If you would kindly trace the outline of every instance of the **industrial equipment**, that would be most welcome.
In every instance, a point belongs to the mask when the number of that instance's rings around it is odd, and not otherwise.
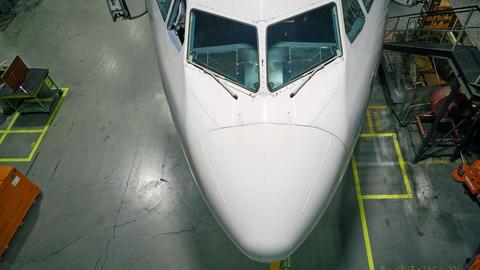
[[[452,176],[454,180],[465,185],[473,196],[480,202],[480,160],[476,160],[472,165],[465,164],[456,169],[452,171]]]
[[[469,270],[480,270],[480,246],[476,251],[472,258],[468,259],[467,261],[467,265],[466,269]]]
[[[468,270],[480,270],[480,254],[477,254],[472,260],[471,264],[469,266]]]
[[[444,6],[437,7],[428,5],[427,9],[420,13],[391,17],[387,21],[384,49],[388,51],[426,56],[434,59],[442,59],[443,64],[439,66],[442,72],[438,72],[437,65],[438,61],[432,60],[438,82],[447,78],[449,86],[440,90],[433,95],[428,105],[432,105],[430,111],[417,115],[416,121],[421,137],[421,142],[415,154],[414,163],[418,162],[433,152],[437,146],[445,146],[444,142],[453,142],[456,148],[450,159],[452,161],[458,158],[460,151],[468,151],[475,143],[475,139],[478,135],[479,117],[478,109],[475,105],[480,99],[480,49],[468,35],[471,29],[476,28],[475,24],[480,13],[480,6],[468,6],[460,8],[452,8]],[[386,91],[386,99],[396,118],[400,119],[393,109],[394,105],[388,80],[381,77],[383,83],[390,91]],[[407,111],[406,117],[411,108],[417,108],[425,104],[413,104]],[[383,70],[389,70],[388,66],[382,61]],[[448,62],[451,71],[442,67]],[[429,85],[430,79],[425,79],[426,84]],[[399,121],[404,128],[404,121]],[[425,123],[429,123],[429,127],[426,127]],[[389,75],[388,71],[383,73]]]
[[[29,179],[15,168],[10,166],[0,166],[0,256],[4,253],[13,237],[19,228],[23,223],[24,218],[40,193],[41,192],[38,186],[30,181]]]
[[[132,15],[126,0],[106,0],[112,19],[115,23],[120,17],[124,20],[133,20],[141,17],[147,13],[147,11],[145,11],[138,15]]]
[[[442,118],[439,124],[436,128],[440,134],[445,134],[441,131],[446,131],[450,133],[449,136],[443,136],[439,138],[435,137],[430,138],[431,142],[448,142],[452,141],[457,143],[461,141],[461,132],[457,127],[454,118],[458,117],[469,108],[470,105],[468,100],[463,93],[457,93],[453,101],[449,104],[446,112],[441,116],[441,110],[451,93],[451,89],[450,86],[445,86],[434,92],[430,99],[431,111],[418,113],[416,117],[416,122],[421,138],[425,138],[426,134],[426,123],[433,123],[436,117]]]

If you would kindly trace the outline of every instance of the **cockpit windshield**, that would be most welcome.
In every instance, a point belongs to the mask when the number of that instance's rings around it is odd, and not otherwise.
[[[338,31],[336,8],[334,4],[329,4],[281,21],[272,25],[267,28],[267,64],[268,87],[270,91],[274,92],[289,83],[297,79],[314,68],[341,54],[341,46]]]
[[[200,66],[222,76],[226,79],[231,81],[247,89],[252,92],[257,92],[259,87],[258,42],[257,29],[253,26],[215,15],[197,10],[192,10],[191,15],[191,27],[189,40],[188,61],[192,63]]]

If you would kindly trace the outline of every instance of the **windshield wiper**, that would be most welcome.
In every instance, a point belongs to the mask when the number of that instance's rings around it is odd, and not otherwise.
[[[226,84],[221,81],[222,77],[216,74],[201,66],[197,65],[194,65],[201,69],[204,73],[209,75],[223,87],[236,101],[238,98],[238,97]]]
[[[339,57],[340,57],[340,55],[336,55],[336,56],[327,61],[323,63],[317,67],[306,73],[298,79],[308,77],[304,82],[299,85],[290,95],[291,98],[295,97],[295,96],[300,90],[309,80],[313,78],[313,77],[317,72],[321,70],[328,64],[332,62]]]

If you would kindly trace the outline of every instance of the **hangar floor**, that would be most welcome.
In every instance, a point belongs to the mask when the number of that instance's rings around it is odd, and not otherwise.
[[[20,54],[30,66],[48,67],[59,85],[70,88],[55,118],[48,125],[48,130],[29,162],[3,162],[2,165],[15,165],[41,186],[44,195],[34,206],[1,261],[1,269],[269,269],[269,265],[252,262],[238,251],[220,228],[201,199],[185,162],[162,90],[147,17],[131,22],[113,24],[103,1],[84,1],[44,0],[22,10],[4,32],[0,32],[0,60]],[[480,226],[480,208],[463,193],[463,187],[451,180],[450,173],[454,166],[438,160],[429,160],[412,165],[413,150],[406,130],[397,128],[384,104],[379,84],[375,86],[364,129],[351,164],[330,207],[313,232],[299,249],[282,263],[283,269],[462,269],[466,259],[479,244]],[[30,150],[27,142],[37,142],[35,138],[11,138],[13,144],[24,145],[26,152]],[[0,119],[2,126],[8,125],[13,118]]]

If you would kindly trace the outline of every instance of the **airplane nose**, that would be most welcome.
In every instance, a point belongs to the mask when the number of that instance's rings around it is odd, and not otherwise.
[[[338,184],[346,158],[344,145],[336,137],[325,131],[313,127],[267,124],[245,126],[219,129],[210,132],[201,138],[204,166],[209,168],[200,172],[198,181],[211,209],[223,228],[240,250],[252,259],[263,262],[269,262],[283,259],[294,251],[306,237],[325,210]]]

